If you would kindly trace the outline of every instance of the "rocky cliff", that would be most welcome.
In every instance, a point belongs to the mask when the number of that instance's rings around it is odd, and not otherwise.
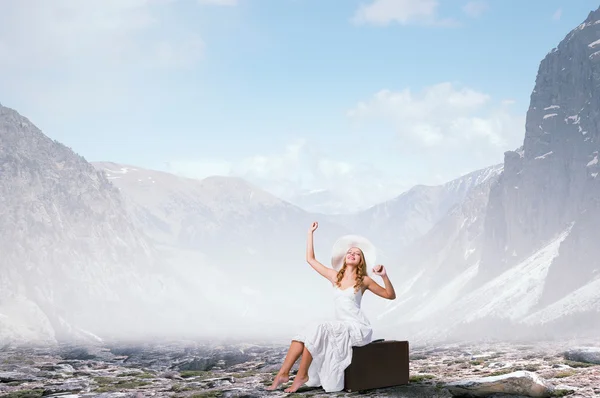
[[[104,175],[67,147],[48,138],[26,118],[11,109],[0,106],[0,254],[0,340],[16,338],[51,341],[76,335],[141,333],[146,328],[164,331],[165,320],[178,320],[186,326],[185,311],[171,311],[174,306],[181,310],[185,297],[148,239],[130,219],[119,192]]]
[[[591,13],[583,23],[571,31],[541,62],[527,115],[523,148],[506,153],[504,173],[491,191],[486,219],[484,248],[482,257],[481,274],[484,278],[496,275],[526,258],[547,242],[553,239],[573,224],[549,270],[541,305],[547,304],[562,297],[596,276],[600,263],[600,248],[594,238],[600,215],[599,200],[598,158],[600,123],[600,9]]]

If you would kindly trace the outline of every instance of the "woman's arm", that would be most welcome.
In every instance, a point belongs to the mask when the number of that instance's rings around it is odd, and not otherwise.
[[[393,300],[397,297],[393,286],[386,272],[385,268],[381,264],[373,269],[375,274],[381,276],[383,280],[385,288],[381,286],[368,276],[365,276],[364,281],[366,288],[371,291],[375,294],[381,297],[386,299]]]
[[[325,266],[316,260],[314,252],[314,241],[313,236],[314,232],[318,227],[318,223],[314,221],[308,232],[306,254],[306,261],[310,264],[312,268],[324,277],[334,284],[337,273],[332,269]]]

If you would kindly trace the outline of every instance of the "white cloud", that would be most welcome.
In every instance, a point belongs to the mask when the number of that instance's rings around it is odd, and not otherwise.
[[[429,183],[432,175],[441,171],[446,178],[452,178],[465,169],[474,170],[503,160],[503,153],[521,145],[524,134],[524,115],[516,115],[510,110],[511,101],[502,101],[496,102],[487,94],[465,87],[457,86],[451,83],[442,83],[427,88],[415,94],[409,89],[396,92],[389,90],[382,90],[376,93],[369,100],[361,102],[348,111],[348,116],[362,129],[369,131],[394,130],[398,139],[399,156],[414,156],[418,157],[414,168],[425,167],[431,168],[431,173],[420,173],[423,183]]]
[[[399,135],[404,141],[420,147],[431,147],[443,145],[459,146],[478,138],[484,138],[488,144],[496,146],[507,145],[505,126],[497,124],[501,115],[496,112],[506,112],[502,107],[490,110],[486,117],[478,116],[492,100],[489,95],[464,87],[456,87],[451,83],[442,83],[424,89],[421,93],[415,94],[408,89],[397,92],[386,90],[379,91],[368,101],[358,103],[354,108],[348,111],[348,116],[358,122],[373,121],[386,123],[396,130]]]
[[[402,25],[415,24],[437,25],[444,26],[453,26],[457,23],[451,19],[439,19],[437,15],[437,11],[439,3],[437,0],[373,0],[370,4],[363,4],[357,10],[352,20],[354,23],[361,24],[367,23],[384,26],[394,22],[398,23]]]
[[[471,1],[466,4],[463,8],[463,10],[465,14],[473,18],[475,18],[479,17],[488,9],[488,5],[487,2],[481,0],[477,0],[475,1]]]
[[[237,176],[257,185],[278,196],[309,209],[330,212],[340,211],[344,212],[366,207],[398,195],[410,186],[412,182],[396,178],[371,164],[355,163],[326,156],[303,139],[290,144],[280,153],[260,154],[237,160],[225,161],[218,160],[184,161],[174,161],[167,163],[166,170],[183,176],[195,178],[204,178],[212,175]],[[317,192],[320,196],[316,203],[309,195]]]
[[[552,17],[553,20],[560,20],[562,16],[562,8],[558,8],[554,13]]]
[[[465,173],[503,161],[503,153],[521,146],[524,134],[524,115],[516,115],[510,110],[514,100],[493,100],[489,95],[470,88],[442,82],[416,93],[408,89],[400,91],[381,90],[365,101],[357,103],[347,114],[358,130],[359,142],[349,142],[346,148],[341,141],[334,147],[335,139],[328,144],[329,154],[324,154],[311,142],[300,140],[290,144],[280,152],[263,153],[240,159],[174,161],[167,164],[167,171],[190,177],[201,178],[211,175],[239,176],[283,198],[313,210],[326,211],[349,211],[373,205],[396,196],[417,184],[442,184]]]
[[[55,66],[76,66],[94,61],[111,65],[135,61],[152,62],[158,43],[146,40],[141,35],[158,26],[160,8],[169,4],[168,0],[111,0],[99,2],[84,2],[77,0],[23,0],[16,2],[0,2],[0,67],[22,67],[40,69]],[[178,41],[170,38],[168,43],[174,46]]]
[[[4,102],[19,105],[22,110],[47,126],[51,126],[56,113],[70,119],[83,114],[92,115],[113,112],[144,100],[145,92],[150,90],[148,83],[154,81],[154,73],[165,73],[192,67],[203,57],[205,43],[198,34],[196,26],[181,24],[175,17],[174,6],[179,0],[112,0],[92,1],[70,0],[20,0],[16,1],[0,1],[0,89],[5,93]]]

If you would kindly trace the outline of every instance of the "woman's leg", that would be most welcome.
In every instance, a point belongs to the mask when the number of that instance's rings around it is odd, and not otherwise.
[[[280,385],[289,381],[289,373],[291,369],[294,364],[305,350],[303,343],[293,340],[291,344],[285,359],[282,365],[271,386],[266,389],[270,390],[274,390]]]
[[[305,346],[302,353],[302,358],[300,362],[299,368],[295,378],[291,386],[285,390],[286,393],[290,393],[295,392],[303,385],[309,380],[308,374],[308,370],[312,361],[312,356]]]

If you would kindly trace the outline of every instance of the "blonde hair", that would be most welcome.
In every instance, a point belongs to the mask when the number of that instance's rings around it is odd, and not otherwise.
[[[354,289],[356,291],[361,287],[365,276],[367,275],[367,268],[365,259],[363,251],[359,248],[357,248],[360,254],[360,261],[357,268]],[[346,259],[346,255],[344,255],[343,264],[340,270],[338,271],[337,276],[336,284],[338,288],[341,288],[341,281],[344,275],[347,268]]]

